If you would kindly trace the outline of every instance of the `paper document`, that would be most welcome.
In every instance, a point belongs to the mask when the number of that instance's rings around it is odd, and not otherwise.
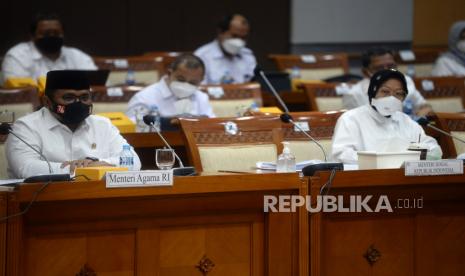
[[[296,171],[300,171],[305,167],[312,164],[316,164],[323,163],[323,161],[321,160],[307,160],[305,161],[304,161],[296,163]],[[264,170],[276,170],[276,163],[274,162],[257,162],[256,165],[257,168]]]

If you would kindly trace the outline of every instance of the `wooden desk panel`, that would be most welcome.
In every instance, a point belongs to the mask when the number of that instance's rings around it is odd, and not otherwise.
[[[306,213],[263,213],[263,194],[306,194],[306,182],[298,178],[297,174],[287,174],[239,175],[230,175],[175,178],[174,187],[106,189],[104,182],[52,183],[42,192],[37,201],[25,216],[9,220],[8,227],[8,240],[7,275],[92,275],[92,270],[98,275],[200,275],[199,266],[208,267],[209,261],[214,264],[209,275],[308,275],[305,269],[308,258]],[[17,212],[27,204],[40,184],[22,185],[11,197],[8,208],[10,214]]]
[[[417,275],[427,276],[431,275],[465,275],[465,263],[463,259],[465,249],[465,176],[445,176],[405,177],[402,170],[348,171],[336,173],[329,195],[342,195],[347,201],[349,195],[372,195],[375,199],[382,195],[387,195],[394,209],[393,213],[384,212],[378,213],[316,213],[310,215],[310,258],[311,275]],[[320,187],[330,178],[328,171],[311,178],[311,197],[318,195]],[[423,208],[395,208],[399,198],[404,205],[406,198],[411,205],[414,199],[423,198]],[[381,255],[371,264],[367,260],[367,256],[375,257],[377,252]]]

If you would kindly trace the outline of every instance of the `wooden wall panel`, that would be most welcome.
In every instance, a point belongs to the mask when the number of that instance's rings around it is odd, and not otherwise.
[[[465,1],[461,0],[414,0],[414,16],[413,45],[417,47],[426,46],[446,46],[447,44],[449,28],[456,20],[465,20]]]
[[[289,32],[290,0],[273,0],[266,2],[258,1],[236,0],[223,1],[207,0],[202,2],[185,0],[179,1],[117,0],[111,2],[86,0],[70,2],[55,0],[47,0],[41,1],[27,0],[22,2],[11,0],[7,0],[1,5],[4,12],[0,18],[0,23],[4,28],[0,42],[0,56],[4,55],[7,50],[19,42],[29,39],[29,23],[34,14],[40,10],[53,10],[59,13],[64,21],[66,34],[65,44],[79,48],[92,55],[99,56],[111,56],[136,55],[151,51],[193,51],[198,47],[212,40],[216,34],[216,24],[223,15],[235,12],[243,13],[250,19],[252,30],[249,45],[255,53],[260,62],[268,63],[267,54],[272,53],[287,53],[289,49]]]

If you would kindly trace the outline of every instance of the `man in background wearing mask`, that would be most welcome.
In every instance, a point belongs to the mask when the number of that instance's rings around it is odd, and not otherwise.
[[[364,75],[364,79],[352,86],[348,93],[343,94],[343,106],[347,109],[352,109],[367,104],[368,100],[367,94],[370,81],[370,77],[378,71],[385,69],[396,69],[397,65],[392,52],[384,48],[371,48],[362,54],[362,71]],[[417,90],[413,81],[410,77],[405,76],[407,86],[409,92],[405,101],[404,102],[404,112],[413,117],[419,117],[424,116],[433,111],[432,110],[430,105],[426,101],[419,91]]]
[[[164,76],[160,81],[145,88],[134,95],[128,103],[127,115],[132,121],[136,122],[136,118],[142,107],[146,112],[156,106],[161,117],[173,117],[185,114],[200,116],[214,117],[213,111],[209,103],[208,95],[198,90],[198,86],[202,82],[205,72],[205,66],[199,57],[189,54],[185,54],[177,57],[173,63],[169,67],[167,76]]]
[[[435,65],[432,71],[432,76],[456,76],[461,77],[465,76],[465,21],[458,21],[452,25],[449,32],[448,43],[448,51],[440,56],[436,61]]]
[[[206,66],[206,71],[204,83],[211,84],[244,83],[250,81],[253,76],[253,71],[256,65],[256,59],[253,53],[250,49],[245,47],[247,37],[249,33],[249,24],[247,20],[244,16],[237,14],[226,16],[218,25],[218,31],[217,38],[213,41],[197,49],[194,54],[200,57],[204,62]]]
[[[120,134],[117,128],[111,124],[109,119],[92,114],[92,100],[87,71],[63,70],[61,71],[50,71],[47,75],[44,103],[44,107],[37,111],[18,119],[11,129],[20,137],[43,154],[50,163],[53,173],[74,173],[74,169],[78,167],[101,166],[105,165],[115,166],[119,165],[119,157],[123,147],[127,142]],[[30,176],[49,173],[49,168],[46,162],[35,152],[14,136],[9,134],[6,144],[6,151],[9,176],[13,178],[26,178]],[[133,150],[134,160],[134,169],[139,171],[141,164],[137,155]]]
[[[404,75],[395,69],[387,69],[376,72],[371,78],[368,89],[368,104],[362,106],[345,112],[338,120],[335,129],[332,141],[332,160],[349,164],[357,163],[358,159],[357,152],[362,151],[388,152],[389,151],[405,151],[412,142],[419,143],[421,147],[428,150],[427,157],[433,159],[442,157],[442,151],[435,139],[426,135],[422,127],[402,112],[402,102],[408,97],[409,92]]]
[[[48,71],[55,70],[77,69],[84,70],[96,70],[97,68],[90,56],[75,48],[63,46],[64,40],[64,33],[62,24],[58,16],[52,13],[39,13],[31,23],[30,29],[31,41],[20,43],[9,50],[5,55],[2,66],[2,71],[4,80],[11,78],[30,78],[35,79],[45,76]]]

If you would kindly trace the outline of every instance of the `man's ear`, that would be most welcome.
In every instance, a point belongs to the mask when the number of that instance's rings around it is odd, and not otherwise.
[[[49,96],[44,94],[42,97],[42,101],[44,106],[48,108],[50,110],[52,110],[53,106],[53,102],[52,101],[49,97]]]
[[[370,71],[366,68],[362,68],[362,72],[364,76],[370,78],[371,76],[371,75]]]

